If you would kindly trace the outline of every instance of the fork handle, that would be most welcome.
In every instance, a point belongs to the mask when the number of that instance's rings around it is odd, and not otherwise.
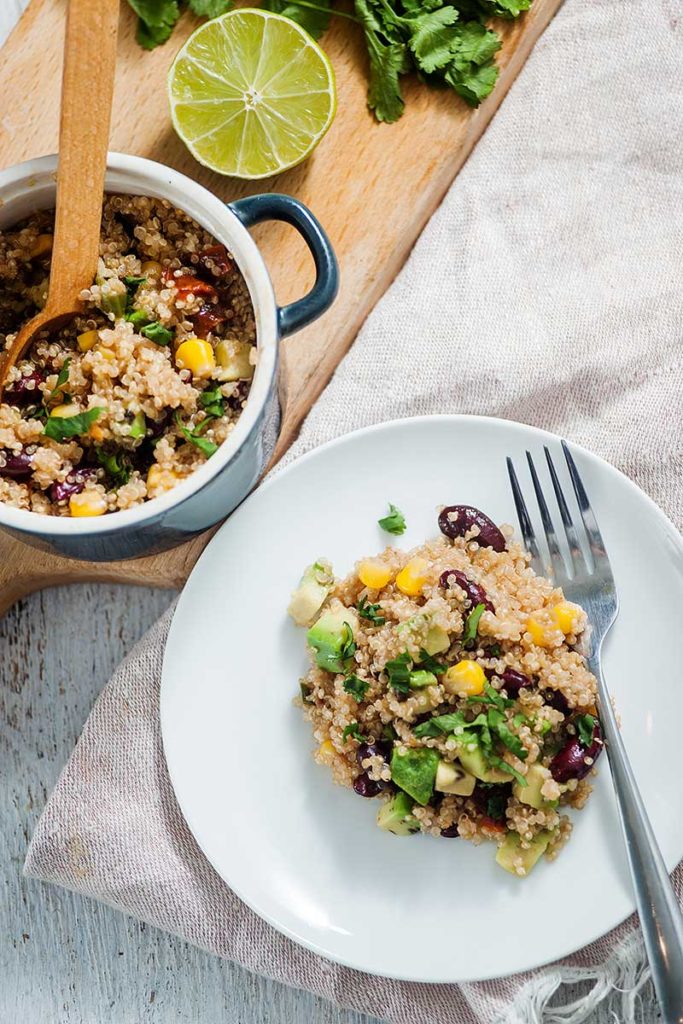
[[[602,675],[598,651],[589,661],[589,666],[599,683],[601,721],[632,877],[639,917],[655,990],[660,1004],[664,1024],[683,1024],[683,918],[672,885],[628,759],[616,718]]]

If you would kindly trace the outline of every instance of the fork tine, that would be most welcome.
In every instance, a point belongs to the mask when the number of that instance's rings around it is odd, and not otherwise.
[[[526,455],[539,508],[554,573],[557,583],[564,584],[569,578],[565,562],[559,547],[553,522],[539,480],[531,453],[527,450]]]
[[[583,524],[589,541],[592,555],[596,562],[600,559],[607,559],[607,554],[602,536],[583,484],[582,480],[566,441],[562,440],[562,447],[569,470]]]
[[[576,532],[553,461],[549,448],[544,446],[545,455],[553,487],[563,524],[570,554],[571,563],[574,575],[582,569],[586,570],[585,559]]]
[[[520,527],[525,546],[531,557],[531,564],[537,574],[543,574],[543,567],[533,527],[511,458],[507,457],[506,462],[512,491]]]

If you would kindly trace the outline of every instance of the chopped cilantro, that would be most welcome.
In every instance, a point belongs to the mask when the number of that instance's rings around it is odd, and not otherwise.
[[[385,663],[384,670],[389,678],[389,686],[396,692],[400,694],[408,694],[410,690],[410,676],[412,665],[412,659],[408,653],[404,652],[392,660]]]
[[[132,471],[132,464],[129,457],[124,453],[120,451],[116,452],[107,452],[104,448],[95,447],[95,455],[100,465],[104,468],[108,475],[114,488],[120,487],[124,485],[128,482]]]
[[[300,684],[300,692],[301,698],[303,702],[310,702],[311,688],[304,680],[301,680],[299,686]]]
[[[152,322],[144,311],[137,309],[139,310],[134,310],[126,315],[126,321],[132,323],[135,328],[139,330],[147,326],[152,324]]]
[[[496,658],[500,657],[502,652],[501,645],[497,642],[488,646],[487,655],[492,658]]]
[[[224,415],[225,409],[225,401],[220,386],[218,385],[214,387],[206,390],[200,394],[199,401],[200,407],[205,410],[207,416],[218,418]]]
[[[466,619],[462,639],[463,647],[467,649],[473,647],[477,636],[478,626],[481,616],[485,610],[485,604],[479,603],[471,610]]]
[[[363,596],[358,603],[357,608],[359,615],[364,619],[370,621],[373,625],[380,626],[385,624],[386,620],[380,613],[380,605],[368,603],[367,597]]]
[[[420,650],[419,661],[420,667],[426,671],[430,672],[437,676],[445,673],[447,669],[446,665],[440,662],[423,648]]]
[[[58,399],[62,401],[65,397],[62,392],[65,384],[68,380],[69,374],[69,367],[72,359],[69,356],[64,362],[58,373],[57,380],[55,386],[44,400],[43,404],[46,409],[54,402]]]
[[[134,295],[140,285],[146,282],[147,278],[143,276],[138,277],[134,276],[124,276],[123,280],[130,296]]]
[[[406,523],[403,513],[397,507],[390,503],[388,515],[378,520],[379,526],[385,531],[394,535],[402,535],[406,529]]]
[[[363,680],[356,675],[353,674],[346,677],[343,682],[343,687],[344,691],[350,694],[358,702],[362,701],[370,685],[367,681]]]
[[[207,439],[202,436],[210,424],[212,417],[207,417],[192,431],[183,425],[178,414],[176,414],[175,420],[180,431],[187,441],[195,446],[208,458],[212,456],[218,449],[218,445],[214,442]]]
[[[505,819],[505,813],[507,805],[507,795],[497,792],[487,796],[486,812],[488,817],[496,821],[501,821]]]
[[[343,742],[346,742],[350,736],[359,743],[364,742],[366,738],[360,733],[358,722],[352,722],[344,728],[342,735]]]
[[[91,426],[104,410],[100,407],[96,407],[73,416],[65,417],[49,416],[44,426],[44,434],[54,440],[63,441],[69,438],[86,434]]]
[[[342,627],[340,651],[340,657],[343,662],[353,657],[357,648],[351,626],[345,621]]]
[[[594,716],[590,714],[586,714],[575,717],[574,724],[578,732],[579,741],[584,748],[590,747],[593,742],[596,724],[596,720]]]

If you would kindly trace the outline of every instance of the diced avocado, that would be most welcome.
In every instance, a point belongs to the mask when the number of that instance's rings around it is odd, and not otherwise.
[[[436,774],[439,762],[439,754],[432,748],[408,749],[402,752],[398,748],[394,748],[391,760],[391,773],[393,782],[412,797],[417,803],[424,805],[428,803],[433,793]]]
[[[550,776],[548,771],[538,764],[534,764],[529,767],[526,778],[527,785],[523,787],[516,781],[512,788],[513,794],[520,802],[539,810],[557,807],[558,800],[548,801],[543,797],[541,791],[544,784]]]
[[[528,848],[522,848],[520,836],[516,833],[511,832],[507,834],[499,848],[496,857],[496,862],[507,871],[514,875],[522,877],[528,875],[540,858],[545,852],[554,835],[553,831],[543,831],[533,838]]]
[[[431,685],[435,685],[437,682],[437,677],[431,672],[423,670],[410,671],[409,680],[409,686],[414,689],[419,689]]]
[[[331,591],[334,579],[331,565],[326,561],[320,560],[307,567],[302,576],[299,584],[292,596],[287,612],[298,626],[310,626],[313,622]]]
[[[413,834],[421,829],[419,823],[412,813],[413,802],[405,792],[399,792],[383,804],[377,815],[377,825],[382,829],[399,836],[404,836]]]
[[[411,696],[419,713],[423,714],[439,706],[442,700],[438,692],[427,687],[416,690]]]
[[[344,671],[355,650],[354,631],[357,627],[357,617],[354,611],[345,607],[338,602],[335,606],[324,611],[312,627],[308,630],[307,639],[309,645],[316,653],[316,664],[321,668],[336,674]]]
[[[142,411],[138,411],[135,416],[131,424],[129,435],[130,437],[135,439],[146,436],[146,422],[144,414]]]
[[[459,744],[458,758],[463,768],[477,779],[487,783],[502,783],[510,781],[512,775],[496,767],[489,766],[480,747],[473,743],[468,742],[467,744]]]
[[[457,795],[468,796],[473,793],[476,782],[475,777],[456,764],[441,760],[438,765],[435,782],[435,789],[440,792]]]
[[[448,650],[450,646],[450,639],[448,634],[441,626],[435,625],[431,625],[427,633],[423,645],[424,650],[430,655],[433,656]]]

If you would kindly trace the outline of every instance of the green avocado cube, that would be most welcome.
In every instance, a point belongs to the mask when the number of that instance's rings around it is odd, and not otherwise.
[[[411,796],[417,803],[424,805],[428,803],[433,793],[436,775],[440,758],[436,750],[430,748],[408,749],[402,751],[398,748],[394,748],[391,760],[391,775],[394,783]]]

